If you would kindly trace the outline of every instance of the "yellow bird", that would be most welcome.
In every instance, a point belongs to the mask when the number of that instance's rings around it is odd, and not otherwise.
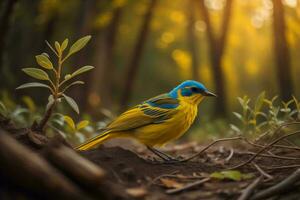
[[[176,87],[169,92],[147,100],[123,113],[110,123],[105,129],[102,134],[98,135],[77,147],[76,150],[88,150],[100,144],[109,139],[121,137],[129,137],[137,140],[144,144],[155,154],[164,160],[169,161],[174,160],[173,158],[162,152],[154,148],[156,146],[161,146],[173,140],[177,139],[185,133],[189,128],[197,115],[198,105],[206,96],[217,96],[206,89],[204,85],[196,81],[191,80],[187,80]]]

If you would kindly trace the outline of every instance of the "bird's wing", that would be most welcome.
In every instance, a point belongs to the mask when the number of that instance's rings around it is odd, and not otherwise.
[[[156,124],[161,123],[170,118],[177,112],[179,112],[175,109],[179,104],[179,100],[169,97],[166,93],[162,95],[158,96],[148,100],[123,113],[114,120],[106,127],[106,131],[112,132],[121,131],[127,131],[135,129],[144,126],[152,124]]]

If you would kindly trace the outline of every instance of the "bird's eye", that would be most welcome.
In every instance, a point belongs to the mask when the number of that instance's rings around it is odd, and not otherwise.
[[[195,93],[199,92],[199,89],[196,87],[191,87],[191,91]]]

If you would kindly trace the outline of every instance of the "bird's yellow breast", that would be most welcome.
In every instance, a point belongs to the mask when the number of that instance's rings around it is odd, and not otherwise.
[[[157,124],[153,124],[139,128],[135,130],[132,136],[141,142],[148,146],[161,146],[168,142],[176,139],[183,135],[189,128],[193,122],[197,114],[197,104],[192,104],[189,102],[181,101],[179,106],[176,109],[178,112],[171,118],[167,120],[162,123]]]

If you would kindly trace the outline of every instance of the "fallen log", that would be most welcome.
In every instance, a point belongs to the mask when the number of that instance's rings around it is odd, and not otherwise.
[[[14,139],[7,134],[2,130],[0,130],[0,173],[2,177],[23,190],[38,196],[59,198],[64,199],[90,199],[82,191],[60,172],[49,164],[46,160],[19,143]]]

